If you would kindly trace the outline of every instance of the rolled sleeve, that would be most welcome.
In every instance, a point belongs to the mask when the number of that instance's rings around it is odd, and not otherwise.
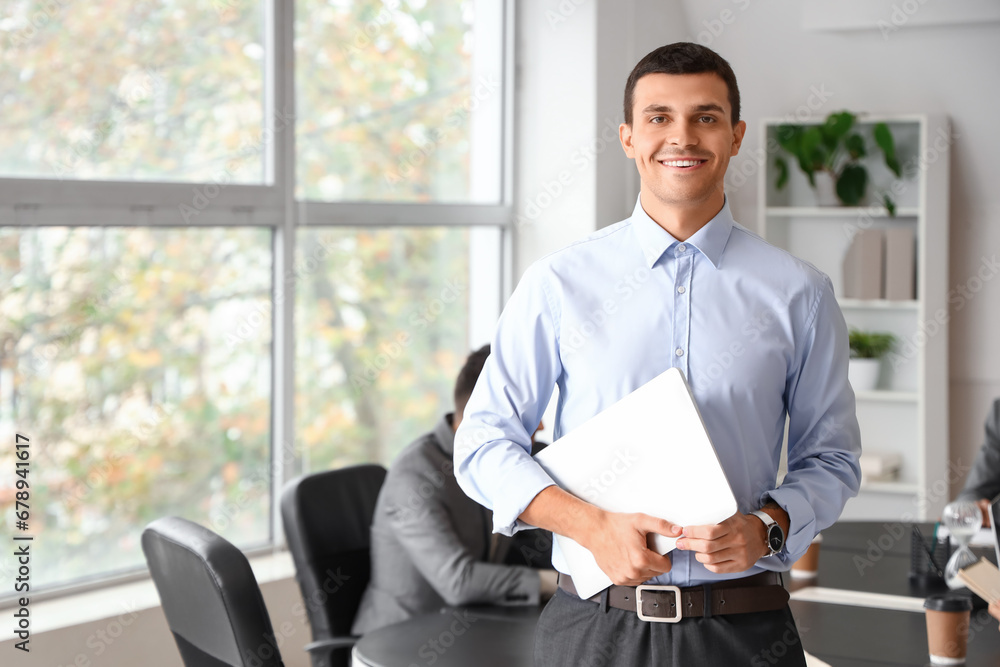
[[[795,370],[788,381],[786,400],[788,415],[788,472],[779,487],[765,492],[760,499],[761,505],[771,499],[789,514],[790,528],[784,552],[761,563],[777,559],[788,565],[804,554],[814,536],[837,521],[847,501],[858,494],[861,478],[859,459],[861,452],[860,431],[856,414],[855,397],[847,376],[849,349],[847,328],[829,280],[825,279],[818,290],[811,317],[800,335]]]
[[[517,519],[536,495],[554,482],[530,456],[531,436],[537,428],[561,371],[558,350],[558,321],[545,284],[542,271],[536,264],[525,274],[501,315],[488,359],[466,407],[462,422],[456,435],[454,461],[458,482],[467,495],[493,511],[494,531],[508,536],[528,526]]]

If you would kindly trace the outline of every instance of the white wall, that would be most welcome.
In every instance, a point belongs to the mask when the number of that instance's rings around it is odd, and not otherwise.
[[[515,204],[517,231],[514,250],[514,276],[515,282],[532,261],[597,229],[629,216],[639,189],[633,164],[624,157],[618,138],[618,125],[623,121],[622,98],[625,80],[636,60],[660,44],[684,36],[682,8],[675,2],[655,0],[519,0],[516,5],[518,34],[516,123]]]
[[[614,113],[620,121],[621,96],[628,70],[641,56],[656,46],[681,39],[705,43],[731,62],[740,84],[744,119],[749,126],[742,154],[729,167],[736,170],[757,146],[757,124],[760,118],[787,115],[822,91],[827,100],[815,111],[818,117],[842,108],[888,113],[925,112],[948,114],[957,136],[951,154],[949,289],[973,276],[984,260],[1000,254],[1000,169],[997,165],[1000,136],[994,119],[1000,111],[1000,23],[926,26],[887,13],[886,20],[895,29],[884,34],[878,29],[810,33],[801,29],[801,2],[786,0],[693,0],[645,1],[584,0],[568,21],[549,29],[544,13],[560,2],[520,2],[523,82],[518,119],[526,131],[520,136],[517,200],[519,212],[559,169],[576,169],[568,156],[598,135],[604,119]],[[993,397],[1000,396],[1000,280],[988,280],[962,310],[952,313],[950,336],[950,439],[952,459],[969,463],[982,441],[983,421]],[[520,227],[516,247],[515,278],[535,259],[593,230],[627,216],[637,191],[634,170],[616,147],[585,170],[573,188],[544,211],[535,225]],[[736,219],[752,228],[756,227],[756,180],[751,178],[745,186],[729,190]],[[588,66],[597,74],[583,81]],[[956,493],[964,480],[956,480],[951,492]],[[619,168],[626,170],[626,178],[614,176]]]
[[[757,119],[784,115],[806,103],[815,88],[825,89],[830,99],[816,112],[818,117],[842,108],[890,113],[923,112],[948,114],[957,135],[951,153],[949,287],[966,282],[979,268],[984,258],[1000,255],[1000,168],[997,163],[1000,144],[995,119],[1000,108],[1000,23],[973,25],[919,26],[885,17],[894,30],[883,32],[876,28],[838,32],[805,32],[800,27],[800,2],[789,0],[684,0],[691,36],[715,49],[732,64],[740,84],[744,118],[749,126],[743,153],[758,148]],[[982,441],[984,417],[993,397],[1000,396],[1000,350],[996,334],[1000,329],[1000,280],[991,280],[958,312],[952,312],[950,335],[950,443],[952,459],[969,463]],[[752,183],[731,193],[736,219],[755,227],[756,185]],[[719,32],[721,12],[732,11],[732,21],[717,35],[697,32],[713,27]],[[951,491],[956,494],[964,480],[957,480]],[[738,168],[741,162],[734,160],[729,169]]]

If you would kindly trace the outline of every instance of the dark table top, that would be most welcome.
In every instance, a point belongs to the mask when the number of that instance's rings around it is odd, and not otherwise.
[[[925,615],[921,613],[792,600],[790,604],[805,650],[834,667],[917,666],[929,664]],[[966,667],[995,666],[1000,662],[1000,633],[997,622],[984,609],[974,611],[970,621],[970,635]]]
[[[470,607],[460,609],[446,608],[437,613],[424,614],[401,623],[376,630],[362,637],[354,648],[356,661],[371,667],[410,667],[414,665],[436,665],[440,667],[533,667],[532,651],[535,626],[542,607]]]
[[[414,665],[531,667],[534,629],[541,608],[474,607],[462,609],[445,609],[369,633],[358,642],[355,650],[362,663],[375,667],[410,667]],[[928,665],[925,617],[923,613],[852,606],[813,601],[794,600],[790,603],[806,650],[835,667],[858,667]],[[926,594],[909,582],[910,552],[909,524],[903,536],[892,523],[843,522],[824,531],[817,579],[808,582],[794,581],[788,586],[793,590],[807,585],[924,598]],[[967,664],[971,667],[1000,664],[1000,633],[997,622],[982,608],[973,611]],[[928,536],[933,525],[923,523],[921,530]]]

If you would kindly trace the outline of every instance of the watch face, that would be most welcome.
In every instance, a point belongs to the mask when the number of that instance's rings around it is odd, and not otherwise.
[[[773,526],[768,532],[768,542],[771,549],[776,552],[781,550],[784,541],[782,536],[780,526]]]

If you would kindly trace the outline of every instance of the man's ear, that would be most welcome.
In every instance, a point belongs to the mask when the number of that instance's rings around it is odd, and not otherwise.
[[[619,135],[621,144],[626,155],[629,159],[634,159],[635,155],[634,148],[632,144],[632,128],[629,124],[622,123],[619,127]]]
[[[738,155],[746,129],[746,122],[741,120],[736,125],[734,128],[734,135],[732,147],[731,157]]]

